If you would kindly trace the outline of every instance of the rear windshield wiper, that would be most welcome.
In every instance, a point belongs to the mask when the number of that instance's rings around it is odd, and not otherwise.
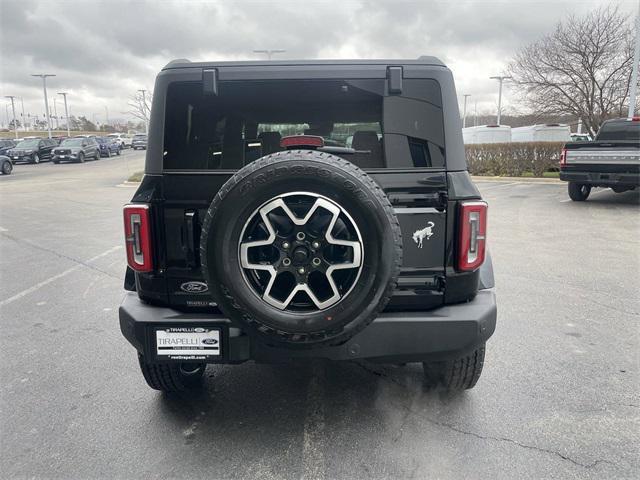
[[[371,150],[356,150],[352,148],[348,147],[330,146],[325,146],[317,148],[318,151],[337,154],[339,155],[346,154],[372,154]]]

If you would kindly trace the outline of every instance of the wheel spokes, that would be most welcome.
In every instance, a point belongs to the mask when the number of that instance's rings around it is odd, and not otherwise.
[[[304,193],[295,193],[284,196],[311,196],[315,200],[303,216],[299,216],[294,213],[281,196],[269,201],[250,217],[242,233],[242,239],[248,226],[258,214],[259,218],[258,223],[264,226],[268,235],[265,240],[253,240],[242,242],[239,249],[241,267],[247,270],[268,272],[269,278],[258,293],[265,302],[281,310],[287,309],[299,293],[303,292],[319,310],[327,308],[341,300],[351,289],[343,289],[343,296],[333,276],[334,271],[350,269],[361,269],[363,262],[363,251],[359,231],[353,221],[343,209],[331,201],[316,194]],[[305,250],[303,263],[291,264],[291,258],[281,263],[282,257],[275,261],[255,263],[249,253],[250,249],[270,247],[280,252],[280,257],[292,253],[293,248],[285,253],[277,244],[278,234],[268,215],[276,209],[283,211],[297,231],[297,237],[291,237],[291,244],[286,239],[282,244]],[[325,246],[337,246],[351,250],[352,254],[349,261],[332,264],[327,258],[323,263],[320,259],[319,247],[321,239],[311,241],[311,235],[305,234],[305,227],[318,210],[326,210],[331,216],[324,234]],[[314,274],[323,274],[331,293],[320,298],[308,282],[310,271]],[[332,233],[342,214],[343,222],[348,221],[358,240],[346,240],[335,238]],[[278,276],[285,272],[294,275],[296,280],[285,293],[280,292],[279,299],[273,292]]]

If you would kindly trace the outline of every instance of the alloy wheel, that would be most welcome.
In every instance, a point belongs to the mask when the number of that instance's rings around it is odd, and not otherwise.
[[[332,307],[348,296],[357,281],[363,266],[363,243],[358,227],[345,209],[330,199],[314,193],[304,192],[295,192],[274,197],[253,212],[243,227],[238,253],[245,279],[254,293],[270,305],[282,310],[303,313],[314,312]]]

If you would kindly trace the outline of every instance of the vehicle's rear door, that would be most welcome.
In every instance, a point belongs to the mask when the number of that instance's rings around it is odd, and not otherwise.
[[[256,156],[248,150],[251,145],[259,145],[263,154],[280,148],[278,142],[266,141],[277,133],[281,136],[299,133],[295,128],[300,127],[304,133],[320,135],[339,145],[350,142],[358,153],[345,153],[342,157],[362,167],[384,190],[391,202],[402,229],[403,265],[398,287],[388,308],[424,310],[443,304],[445,281],[445,253],[447,246],[447,186],[442,101],[438,82],[428,78],[403,79],[401,91],[390,89],[388,66],[377,65],[360,71],[356,68],[335,73],[335,78],[304,78],[305,75],[320,75],[291,67],[269,72],[269,80],[259,80],[258,72],[219,68],[215,95],[203,93],[203,82],[193,81],[170,84],[166,94],[164,120],[163,173],[159,184],[149,188],[150,195],[156,195],[161,229],[156,232],[158,241],[163,244],[161,263],[169,302],[177,306],[206,307],[210,302],[203,289],[199,253],[201,226],[209,204],[222,185],[241,167]],[[366,152],[380,152],[380,158],[366,158]],[[350,94],[359,101],[369,99],[363,104],[350,104]],[[300,109],[284,108],[280,105],[298,105]],[[321,82],[333,82],[325,89]],[[150,135],[150,147],[156,140]]]

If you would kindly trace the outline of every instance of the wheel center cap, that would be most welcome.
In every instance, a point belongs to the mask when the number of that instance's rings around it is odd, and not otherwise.
[[[302,265],[308,263],[309,257],[309,252],[307,248],[303,246],[299,246],[294,249],[292,257],[294,264],[298,265]]]

